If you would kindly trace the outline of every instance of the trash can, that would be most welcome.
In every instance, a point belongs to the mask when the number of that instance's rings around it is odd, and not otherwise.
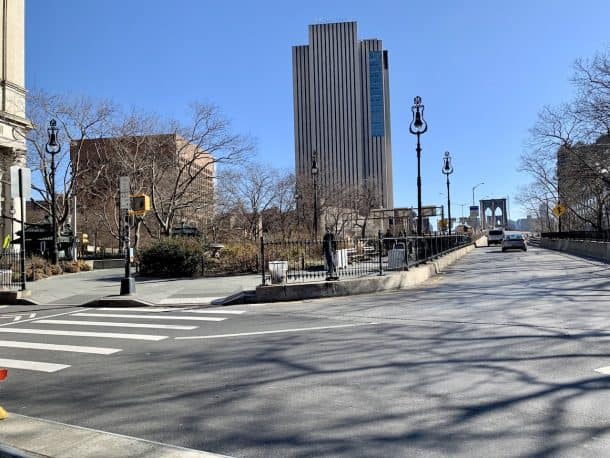
[[[335,260],[336,268],[338,269],[342,269],[347,268],[348,264],[348,250],[346,249],[339,249],[336,251]]]
[[[286,280],[288,268],[288,261],[269,261],[269,270],[272,284],[284,283]]]
[[[402,269],[405,265],[405,250],[403,244],[397,244],[396,246],[401,248],[395,248],[388,251],[388,269]]]

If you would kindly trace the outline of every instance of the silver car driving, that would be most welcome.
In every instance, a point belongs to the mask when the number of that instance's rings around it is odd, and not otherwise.
[[[501,246],[503,252],[510,249],[519,249],[527,252],[527,247],[526,242],[522,234],[518,233],[517,234],[513,233],[514,234],[506,234],[503,239]]]

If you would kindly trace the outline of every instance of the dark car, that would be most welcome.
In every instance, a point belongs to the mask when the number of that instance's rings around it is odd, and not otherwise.
[[[522,234],[507,234],[502,241],[502,251],[504,252],[510,249],[519,249],[527,252],[527,247],[526,242]]]

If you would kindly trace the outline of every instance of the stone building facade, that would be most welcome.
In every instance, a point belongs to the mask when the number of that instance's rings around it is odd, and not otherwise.
[[[10,234],[11,230],[10,216],[12,207],[15,211],[14,216],[15,220],[21,220],[19,201],[10,198],[10,177],[9,168],[13,165],[26,166],[26,144],[25,135],[30,126],[25,113],[25,101],[26,97],[25,82],[24,44],[25,26],[24,18],[25,12],[24,0],[0,0],[0,47],[1,51],[0,70],[0,177],[2,184],[0,197],[2,214],[2,235]],[[20,225],[16,222],[13,226],[14,231],[20,230]]]

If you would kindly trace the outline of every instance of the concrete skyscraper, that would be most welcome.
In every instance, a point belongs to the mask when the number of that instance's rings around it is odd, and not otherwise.
[[[358,40],[356,22],[309,25],[309,45],[294,46],[292,51],[293,69],[295,145],[296,177],[311,177],[312,155],[317,152],[320,187],[328,189],[350,188],[370,183],[377,190],[381,207],[393,208],[392,157],[391,146],[388,62],[388,52],[383,49],[381,39]]]

